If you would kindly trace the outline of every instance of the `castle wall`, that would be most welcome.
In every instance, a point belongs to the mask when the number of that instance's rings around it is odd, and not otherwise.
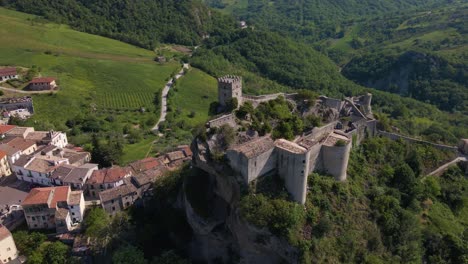
[[[276,169],[276,162],[277,158],[276,153],[272,147],[272,149],[255,157],[250,158],[248,162],[248,173],[247,182],[250,182],[267,173]]]
[[[301,204],[304,204],[306,200],[307,188],[307,178],[309,169],[308,167],[309,153],[311,152],[301,153],[293,153],[280,148],[276,148],[277,152],[278,164],[278,173],[280,177],[284,180],[286,188],[291,195],[293,200]]]
[[[308,138],[312,138],[316,139],[320,137],[325,134],[327,134],[333,131],[335,128],[338,122],[339,121],[334,121],[332,122],[320,127],[314,127],[310,133],[304,136]]]
[[[249,174],[249,161],[246,156],[236,151],[230,150],[229,149],[226,153],[230,165],[233,170],[241,174],[243,178],[245,183],[248,183]]]
[[[322,146],[323,164],[323,170],[328,173],[335,177],[336,180],[341,181],[346,180],[347,176],[346,172],[348,164],[351,147],[352,144],[349,142],[344,146],[330,146],[324,145]]]
[[[426,144],[439,149],[453,151],[458,151],[458,148],[455,146],[451,146],[440,144],[438,144],[427,141],[417,139],[402,135],[383,131],[380,131],[379,129],[378,133],[379,135],[395,140],[401,139],[409,142]]]
[[[207,122],[208,127],[212,128],[216,127],[220,127],[226,124],[232,127],[236,127],[235,118],[233,114],[227,114],[229,115],[224,115],[218,118],[211,120]]]
[[[319,171],[323,169],[323,163],[322,159],[321,150],[322,145],[318,143],[316,145],[312,146],[309,150],[308,169],[308,174],[309,174],[315,171]]]

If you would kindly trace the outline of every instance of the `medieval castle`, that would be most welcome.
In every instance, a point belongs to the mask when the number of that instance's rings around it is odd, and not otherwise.
[[[284,181],[285,187],[291,195],[293,200],[304,205],[306,199],[308,175],[317,170],[331,175],[338,181],[345,181],[351,146],[358,143],[367,136],[373,136],[376,132],[376,121],[373,117],[371,109],[372,94],[367,94],[363,96],[346,98],[342,100],[334,99],[323,96],[319,97],[311,108],[309,112],[315,114],[326,113],[328,122],[322,126],[314,128],[290,141],[285,139],[273,140],[270,134],[261,137],[255,134],[250,136],[243,135],[248,139],[229,147],[224,153],[231,168],[242,176],[242,180],[246,185],[262,176],[277,173]],[[282,93],[258,96],[242,95],[242,78],[235,76],[226,76],[218,79],[218,101],[222,107],[227,106],[236,97],[239,106],[248,101],[256,108],[260,103],[276,99],[281,96],[291,101],[295,95]],[[236,117],[231,113],[209,121],[207,125],[211,128],[218,127],[226,124],[232,127],[237,128]],[[195,165],[203,169],[207,168],[195,161]]]

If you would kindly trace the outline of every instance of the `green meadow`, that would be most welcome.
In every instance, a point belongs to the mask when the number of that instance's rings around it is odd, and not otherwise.
[[[209,112],[210,104],[217,101],[217,82],[215,78],[196,68],[191,68],[184,76],[177,81],[175,88],[171,92],[169,97],[168,104],[174,114],[174,119],[175,123],[182,121],[190,127],[193,127],[205,123],[209,118]],[[192,110],[196,115],[191,116]]]
[[[142,107],[149,109],[154,109],[152,102],[155,93],[160,91],[171,74],[181,67],[178,62],[171,62],[161,65],[153,62],[154,52],[106,38],[80,32],[71,29],[67,26],[49,23],[34,16],[0,8],[0,65],[7,65],[29,67],[35,65],[40,68],[40,75],[45,76],[52,76],[57,78],[61,90],[55,95],[34,95],[34,102],[36,113],[33,120],[46,121],[58,126],[85,109],[112,111],[133,111]]]

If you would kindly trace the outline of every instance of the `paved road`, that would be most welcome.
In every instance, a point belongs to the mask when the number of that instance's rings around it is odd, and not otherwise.
[[[52,90],[34,91],[26,91],[12,88],[2,87],[0,85],[0,90],[2,90],[12,92],[24,94],[44,94],[53,92],[54,93],[58,91],[56,90]]]
[[[159,128],[159,124],[164,121],[167,114],[167,95],[174,82],[174,79],[176,80],[183,76],[184,74],[184,69],[189,69],[190,65],[184,62],[183,67],[175,77],[170,79],[166,84],[162,92],[162,97],[160,117],[158,121],[152,129],[152,132],[157,133]]]

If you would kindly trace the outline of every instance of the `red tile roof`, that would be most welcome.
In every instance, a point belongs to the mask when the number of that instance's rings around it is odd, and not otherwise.
[[[39,78],[35,78],[29,83],[52,83],[50,82],[55,81],[55,78],[49,77],[43,77]]]
[[[99,183],[111,183],[119,181],[124,178],[128,176],[129,176],[130,172],[129,169],[120,167],[111,167],[113,168],[108,168],[94,171],[88,181],[88,183],[94,184]]]
[[[18,137],[12,139],[6,143],[9,146],[15,149],[17,149],[23,151],[31,147],[36,144],[36,142],[31,140],[28,140]]]
[[[50,196],[53,195],[50,204],[48,204],[49,208],[56,208],[57,202],[67,202],[68,195],[69,191],[69,186],[62,186],[58,187],[52,187],[36,188],[32,189],[21,205],[28,205],[47,204]]]
[[[4,68],[0,69],[0,76],[4,76],[17,75],[17,71],[16,68],[10,67],[6,68]]]
[[[17,126],[11,125],[0,125],[0,134],[3,134],[11,130]]]
[[[136,172],[140,172],[152,169],[162,165],[158,159],[153,157],[149,157],[147,158],[130,163],[129,166]]]
[[[7,157],[7,153],[4,152],[0,150],[0,160],[3,159],[6,155]]]
[[[5,227],[6,226],[0,225],[0,241],[1,241],[10,236],[11,236],[11,235],[10,231]]]

